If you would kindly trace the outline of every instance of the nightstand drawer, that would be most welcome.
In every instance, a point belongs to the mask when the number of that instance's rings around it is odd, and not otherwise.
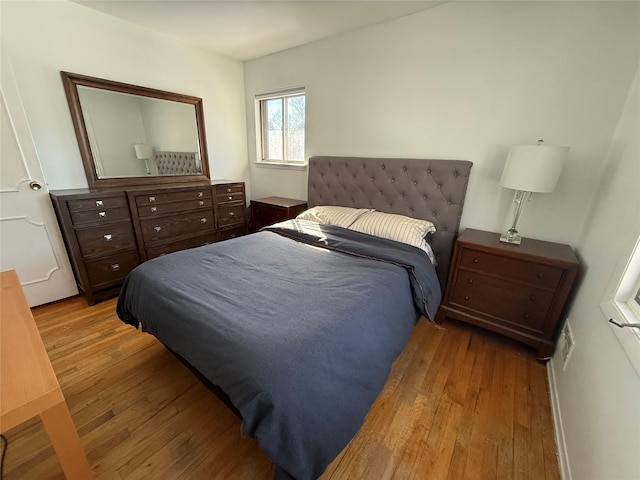
[[[524,282],[549,288],[556,288],[562,277],[562,269],[546,265],[539,263],[535,263],[503,256],[465,248],[462,253],[460,261],[460,267],[483,272],[490,272],[495,275],[521,282]]]
[[[460,271],[453,289],[451,303],[465,309],[476,311],[491,316],[498,322],[511,324],[541,332],[553,300],[554,292],[512,282],[508,280],[483,275],[469,271]]]

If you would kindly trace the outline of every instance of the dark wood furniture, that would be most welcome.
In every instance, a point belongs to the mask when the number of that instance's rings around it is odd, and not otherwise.
[[[307,209],[307,202],[302,200],[298,200],[274,196],[251,200],[251,217],[252,231],[257,231],[264,226],[294,218]]]
[[[168,253],[207,244],[245,234],[247,229],[245,214],[246,202],[243,182],[214,181],[197,185],[189,184],[183,185],[144,187],[132,187],[128,189],[109,191],[94,191],[83,189],[50,192],[51,197],[79,289],[86,297],[89,304],[118,294],[121,285],[128,273],[141,262]]]
[[[507,336],[536,348],[539,358],[546,359],[552,355],[555,345],[556,331],[567,300],[579,270],[579,263],[570,246],[524,238],[519,246],[498,241],[500,234],[468,229],[456,240],[450,273],[443,301],[438,311],[437,321],[442,322],[447,317],[478,325]]]

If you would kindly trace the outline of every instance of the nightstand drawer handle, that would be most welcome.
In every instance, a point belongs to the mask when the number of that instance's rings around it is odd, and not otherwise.
[[[538,273],[537,276],[540,280],[541,279],[544,277],[544,274],[540,273]]]
[[[162,227],[158,226],[155,226],[154,229],[155,232],[158,233],[162,230]]]
[[[531,301],[535,301],[536,300],[536,296],[534,295],[530,295],[530,297],[529,297]]]
[[[95,202],[97,207],[102,207],[103,205],[103,201],[101,200],[96,200],[96,202]]]
[[[474,282],[474,280],[470,278],[469,280],[468,278],[468,283],[471,284],[475,283]]]
[[[469,296],[467,295],[465,295],[464,298],[464,300],[469,300]]]
[[[479,259],[475,258],[473,260],[474,265],[475,264],[479,263]]]
[[[115,263],[111,265],[111,270],[114,271],[118,271],[120,269],[120,265],[117,263]]]
[[[530,318],[529,314],[525,314],[522,316],[526,319],[529,319]]]
[[[105,241],[110,242],[112,239],[112,235],[110,234],[105,234],[104,237]]]
[[[105,218],[106,216],[106,212],[102,211],[103,212],[98,212],[98,216],[101,218]]]

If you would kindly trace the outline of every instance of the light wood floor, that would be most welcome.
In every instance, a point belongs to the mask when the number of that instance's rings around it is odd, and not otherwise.
[[[441,328],[421,320],[405,350],[394,365],[390,378],[358,434],[326,470],[321,480],[433,479],[559,479],[545,367],[534,359],[533,353],[517,344],[463,324],[447,323]],[[119,322],[115,314],[115,299],[88,308],[83,298],[78,297],[34,309],[34,315],[95,475],[96,479],[215,479],[246,480],[269,479],[270,463],[254,441],[240,437],[240,421],[155,339]],[[5,433],[9,443],[4,465],[5,480],[64,479],[40,420],[35,419]]]

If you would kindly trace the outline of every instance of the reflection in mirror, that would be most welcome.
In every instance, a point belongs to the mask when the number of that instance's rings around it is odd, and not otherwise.
[[[200,159],[195,111],[193,105],[82,86],[77,87],[97,176],[101,178],[135,177],[139,176],[168,174],[179,175],[202,173],[200,164],[189,169],[186,161],[183,169],[177,168],[169,170],[158,165],[157,153],[161,158],[164,152],[182,152],[186,158]]]
[[[106,187],[206,180],[209,176],[203,116],[202,99],[194,97],[75,74],[62,72],[63,81],[88,181],[90,187]]]

